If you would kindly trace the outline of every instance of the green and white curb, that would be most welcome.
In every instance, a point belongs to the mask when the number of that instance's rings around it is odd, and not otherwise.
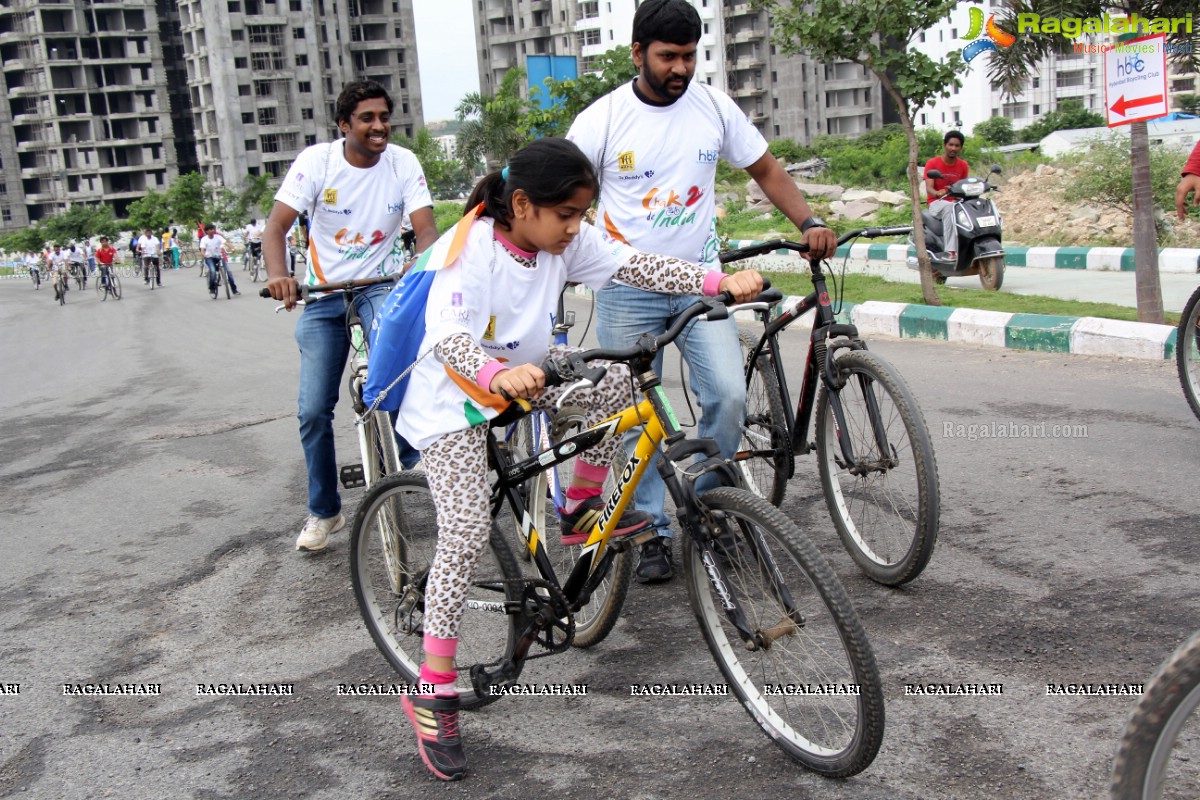
[[[1174,358],[1176,331],[1174,326],[1087,317],[1082,318],[979,310],[874,301],[852,306],[850,318],[864,336],[879,334],[902,338],[935,339],[1001,347],[1009,349],[1160,360]]]
[[[1130,248],[1106,247],[1032,247],[1014,246],[1005,248],[1005,262],[1007,267],[1019,267],[1108,271],[1135,271],[1134,250]],[[839,260],[848,258],[857,267],[873,262],[885,262],[904,265],[910,255],[915,257],[915,249],[905,244],[856,243],[839,247],[836,256]],[[1191,274],[1200,273],[1200,249],[1178,248],[1160,248],[1158,260],[1160,272]],[[746,240],[734,240],[729,242],[730,248],[748,247],[761,242]],[[780,249],[768,255],[802,257],[793,251]],[[799,266],[806,269],[805,262]]]

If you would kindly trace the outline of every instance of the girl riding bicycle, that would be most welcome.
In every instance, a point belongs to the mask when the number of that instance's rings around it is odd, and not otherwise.
[[[467,203],[468,214],[431,249],[426,258],[438,260],[425,314],[426,334],[418,352],[434,351],[415,365],[398,416],[397,430],[421,451],[437,516],[438,540],[425,594],[424,637],[425,661],[420,670],[420,694],[402,698],[402,706],[417,732],[419,753],[427,767],[441,780],[458,780],[466,770],[458,722],[455,656],[465,594],[491,530],[485,439],[488,425],[509,403],[503,396],[529,399],[534,408],[550,409],[567,387],[545,388],[540,363],[547,357],[557,299],[567,281],[583,283],[597,291],[612,279],[653,291],[714,296],[728,290],[738,302],[751,299],[762,291],[762,277],[754,270],[728,275],[673,258],[640,253],[622,242],[610,240],[582,219],[599,189],[591,163],[573,143],[548,137],[526,146],[513,157],[508,167],[482,178]],[[590,531],[602,506],[601,488],[620,443],[614,436],[579,457],[562,520],[566,536]],[[572,394],[572,401],[586,409],[590,426],[627,406],[630,376],[625,364],[610,364],[606,378],[595,387]],[[647,514],[630,510],[620,521],[617,535],[627,535],[648,525]]]

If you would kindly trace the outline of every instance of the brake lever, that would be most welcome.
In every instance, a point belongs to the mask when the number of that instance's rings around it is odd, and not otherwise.
[[[274,309],[276,314],[283,310],[286,310],[286,305],[281,304]],[[301,299],[296,302],[295,305],[306,305],[306,301]]]
[[[570,385],[563,393],[556,404],[556,410],[559,411],[563,408],[566,400],[571,393],[576,390],[582,388],[591,388],[595,385],[589,378],[583,378]]]

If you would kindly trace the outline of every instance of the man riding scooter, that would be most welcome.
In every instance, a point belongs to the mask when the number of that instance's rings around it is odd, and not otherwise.
[[[967,161],[959,157],[965,141],[964,135],[955,129],[943,135],[944,156],[929,159],[924,168],[924,173],[929,211],[942,223],[944,251],[933,255],[938,261],[957,262],[958,238],[954,215],[955,198],[950,195],[950,187],[954,182],[969,176],[969,166]],[[940,172],[940,176],[934,177],[929,174],[932,169]]]
[[[998,211],[986,193],[997,188],[984,179],[968,177],[968,162],[958,157],[964,142],[961,132],[951,131],[944,136],[944,157],[931,158],[926,164],[924,172],[929,210],[922,215],[925,238],[936,283],[944,283],[947,277],[978,276],[985,290],[998,290],[1003,283],[1004,251],[1001,245],[1001,223]],[[918,269],[917,258],[910,256],[907,260],[909,268]],[[990,172],[999,173],[1001,168],[993,166]]]

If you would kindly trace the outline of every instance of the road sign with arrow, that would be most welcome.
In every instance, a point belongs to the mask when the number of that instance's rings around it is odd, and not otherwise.
[[[1165,36],[1161,34],[1127,40],[1119,43],[1105,53],[1105,110],[1108,127],[1114,127],[1138,121],[1144,121],[1164,116],[1168,113],[1166,55]]]

